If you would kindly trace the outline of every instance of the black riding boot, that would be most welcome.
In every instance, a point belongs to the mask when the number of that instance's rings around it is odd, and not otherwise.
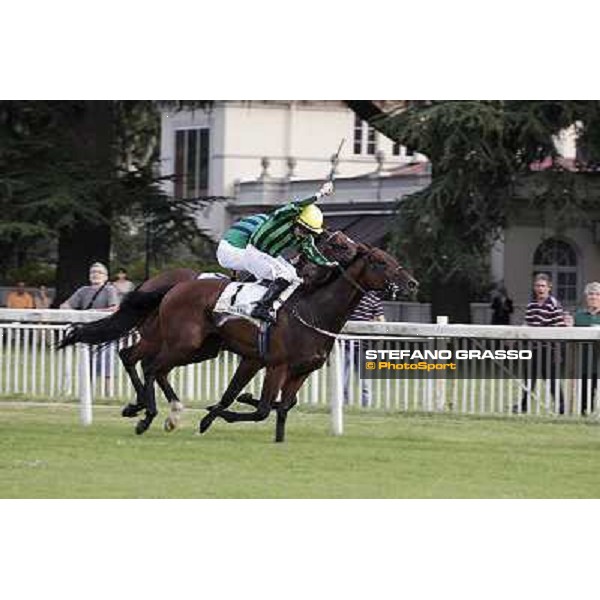
[[[277,278],[271,283],[264,296],[260,301],[258,301],[251,314],[252,317],[260,319],[269,323],[273,323],[276,322],[270,312],[273,303],[279,296],[291,283],[282,278]]]

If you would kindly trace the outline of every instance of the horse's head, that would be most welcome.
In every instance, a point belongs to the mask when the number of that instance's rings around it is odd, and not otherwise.
[[[357,257],[365,259],[365,267],[361,275],[361,284],[368,289],[377,290],[385,290],[393,297],[400,293],[413,297],[416,293],[419,285],[417,281],[408,270],[400,265],[395,258],[388,253],[378,248],[362,244],[358,244]]]

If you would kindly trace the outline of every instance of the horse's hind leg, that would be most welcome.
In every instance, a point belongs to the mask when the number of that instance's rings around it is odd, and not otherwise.
[[[183,411],[183,405],[167,378],[167,374],[162,374],[156,376],[156,381],[163,392],[168,402],[169,402],[170,412],[164,423],[164,430],[170,432],[177,428],[180,423],[181,415]]]
[[[199,432],[204,434],[219,415],[235,401],[238,395],[241,391],[260,369],[262,366],[261,362],[243,358],[238,367],[234,375],[221,399],[217,405],[209,408],[209,413],[203,417],[199,425]]]
[[[170,408],[170,412],[164,423],[164,429],[168,432],[172,431],[179,426],[181,417],[183,410],[183,405],[170,384],[165,373],[157,376],[157,381],[169,403]],[[193,364],[198,363],[217,357],[222,347],[222,342],[217,336],[208,336],[202,344],[199,350],[195,351],[188,361]]]
[[[142,366],[145,382],[143,395],[144,395],[145,416],[136,425],[135,432],[139,435],[144,433],[150,426],[157,414],[156,401],[155,397],[154,382],[157,376],[151,360],[150,358],[144,358],[142,361]]]
[[[288,412],[297,402],[297,393],[309,374],[309,373],[288,379],[284,385],[282,390],[281,399],[276,409],[277,414],[276,425],[275,442],[283,442],[285,438],[285,426]]]
[[[118,353],[120,359],[131,381],[136,393],[136,403],[129,403],[123,408],[121,414],[125,417],[132,417],[136,416],[144,409],[143,401],[144,385],[139,376],[135,367],[136,363],[141,359],[140,350],[141,343],[139,342],[131,346],[121,349]]]

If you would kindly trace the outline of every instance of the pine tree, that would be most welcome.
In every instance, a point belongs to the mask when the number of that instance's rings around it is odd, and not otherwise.
[[[583,195],[572,174],[562,169],[557,159],[553,137],[563,129],[577,123],[589,156],[588,170],[598,152],[600,137],[599,102],[593,101],[413,101],[391,114],[385,114],[375,103],[366,101],[348,101],[348,106],[387,136],[426,155],[431,160],[432,182],[427,188],[405,199],[399,204],[393,246],[413,266],[418,277],[423,281],[431,299],[433,316],[444,314],[459,322],[470,322],[469,306],[474,290],[485,280],[491,246],[519,206],[513,199],[522,198],[527,206],[542,211],[554,198],[569,215],[583,215],[600,196],[590,192],[589,185]],[[548,158],[553,158],[553,168],[541,173],[532,173],[530,165]]]
[[[23,254],[40,238],[57,242],[58,254],[56,301],[61,302],[77,287],[87,282],[89,265],[96,260],[109,264],[112,228],[121,218],[140,221],[153,232],[152,243],[158,247],[167,236],[190,240],[204,235],[194,226],[193,209],[215,199],[209,198],[192,201],[170,201],[160,187],[161,179],[155,173],[160,128],[159,101],[81,101],[65,102],[1,101],[0,106],[0,274],[5,273],[12,259]],[[195,101],[195,106],[208,104]]]

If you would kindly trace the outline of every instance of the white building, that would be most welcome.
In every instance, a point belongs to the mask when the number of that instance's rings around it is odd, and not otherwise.
[[[341,101],[215,101],[210,109],[167,111],[162,112],[161,141],[161,170],[163,175],[176,174],[177,183],[168,185],[168,192],[178,197],[223,196],[230,199],[215,203],[200,215],[198,224],[216,240],[231,222],[231,216],[235,211],[241,182],[314,180],[317,185],[326,179],[332,167],[331,158],[345,137],[336,172],[338,178],[354,177],[394,168],[416,161],[425,162],[424,156],[408,154],[406,148],[392,142],[362,121]],[[271,202],[286,201],[285,196]],[[255,205],[262,201],[258,196]]]
[[[278,205],[289,198],[311,196],[328,176],[332,167],[332,157],[344,137],[345,141],[336,168],[336,195],[320,203],[328,224],[373,242],[390,230],[395,203],[404,196],[430,184],[427,158],[395,144],[362,121],[340,101],[216,101],[209,110],[164,111],[162,115],[161,168],[163,175],[176,175],[178,184],[169,184],[168,192],[178,197],[223,196],[226,200],[215,202],[199,214],[198,224],[216,241],[233,220],[244,214],[264,211],[265,207]],[[531,277],[535,272],[544,271],[552,275],[557,296],[570,308],[577,303],[587,282],[600,279],[600,214],[597,228],[562,228],[551,217],[545,223],[536,215],[524,211],[504,232],[503,241],[497,244],[491,260],[492,279],[503,281],[517,305],[527,304],[531,289]],[[575,158],[575,133],[572,127],[556,139],[557,147],[567,161]]]

